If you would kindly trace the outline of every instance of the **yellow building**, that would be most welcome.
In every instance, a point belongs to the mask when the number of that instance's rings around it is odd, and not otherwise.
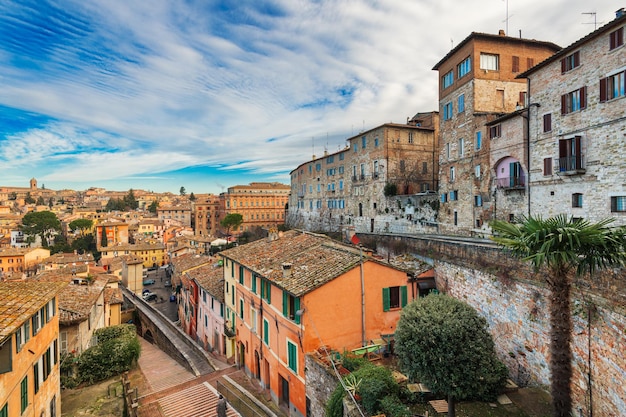
[[[153,244],[147,243],[142,243],[138,244],[121,244],[113,246],[102,247],[98,247],[98,249],[101,253],[103,258],[110,258],[125,255],[132,255],[142,260],[144,267],[149,268],[160,266],[165,264],[165,245],[158,243]]]
[[[28,275],[36,273],[37,267],[42,261],[50,256],[50,250],[42,248],[4,248],[0,250],[0,276],[3,273],[25,273]]]
[[[59,356],[59,321],[57,295],[67,283],[53,282],[16,281],[18,282],[0,282],[0,324],[0,399],[0,416],[19,416],[24,417],[61,416]]]

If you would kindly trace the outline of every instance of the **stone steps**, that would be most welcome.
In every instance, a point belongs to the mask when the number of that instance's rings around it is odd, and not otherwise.
[[[218,397],[215,391],[209,384],[205,382],[189,387],[185,389],[164,397],[158,400],[162,412],[165,417],[203,417],[215,415]],[[240,416],[232,407],[228,407],[227,415],[233,417]]]

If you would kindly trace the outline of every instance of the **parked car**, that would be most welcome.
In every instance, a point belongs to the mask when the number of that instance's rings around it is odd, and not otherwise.
[[[143,288],[142,295],[144,295],[151,292],[149,291],[151,290],[145,289],[144,289]]]
[[[143,299],[148,302],[151,301],[153,301],[157,299],[157,295],[155,293],[149,292],[143,294]]]
[[[176,302],[176,296],[177,295],[174,294],[170,295],[170,299],[169,297],[170,302]]]
[[[167,287],[171,287],[171,282],[170,280],[166,280],[164,283],[164,286]]]
[[[143,281],[143,285],[151,285],[155,284],[156,281],[153,279],[147,279]]]

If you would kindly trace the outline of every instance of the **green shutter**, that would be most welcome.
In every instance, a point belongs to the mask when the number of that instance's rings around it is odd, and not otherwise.
[[[252,274],[251,280],[251,284],[252,292],[256,294],[257,290],[257,278],[255,274]]]
[[[264,299],[265,297],[265,281],[262,277],[260,282],[261,288],[260,293],[261,291],[261,298]]]
[[[297,350],[296,345],[290,342],[288,342],[288,364],[289,368],[295,372],[297,375]]]
[[[266,281],[267,288],[266,289],[266,299],[268,304],[271,304],[271,283],[268,281]]]
[[[26,409],[28,406],[28,378],[26,375],[23,380],[21,382],[21,413],[23,414]]]
[[[294,319],[296,324],[300,324],[301,322],[301,316],[297,314],[296,314],[300,308],[300,300],[299,298],[295,298],[294,301],[294,315],[295,319]]]
[[[231,261],[231,277],[235,278],[233,277],[235,276],[234,274],[234,262]]]
[[[0,417],[8,417],[8,404],[5,404],[1,410],[0,411]]]
[[[407,286],[402,286],[400,287],[401,297],[401,306],[402,308],[406,306],[407,302]]]
[[[288,316],[288,294],[284,289],[283,291],[282,304],[282,308],[283,316],[286,317]]]
[[[263,339],[265,344],[268,345],[269,345],[269,322],[265,319],[264,318],[263,325]]]
[[[240,266],[239,269],[239,283],[243,285],[244,283],[244,270],[243,266]]]
[[[390,289],[388,288],[383,288],[383,311],[389,311],[390,307]]]

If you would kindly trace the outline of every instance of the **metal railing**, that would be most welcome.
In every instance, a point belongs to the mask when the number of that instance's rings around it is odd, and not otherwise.
[[[496,187],[502,189],[523,189],[526,182],[525,177],[516,176],[518,177],[508,177],[496,178]]]
[[[584,156],[568,156],[566,157],[562,157],[558,158],[559,170],[561,172],[580,172],[585,170],[585,163]]]

